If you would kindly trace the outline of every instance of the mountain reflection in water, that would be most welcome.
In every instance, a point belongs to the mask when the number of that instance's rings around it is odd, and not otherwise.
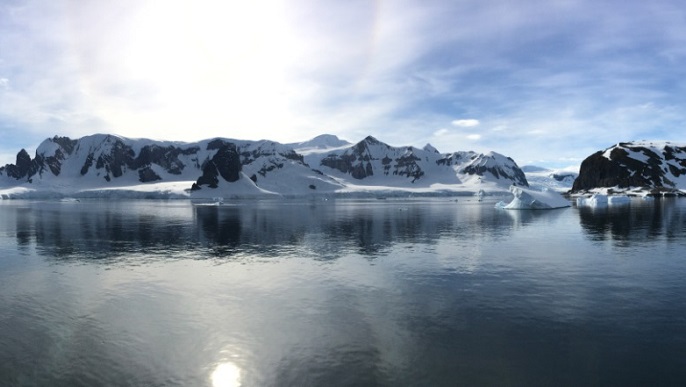
[[[493,209],[494,203],[440,198],[418,200],[240,201],[217,205],[195,205],[185,201],[0,201],[0,385],[41,386],[144,385],[175,386],[456,385],[675,385],[686,379],[686,259],[686,201],[678,199],[650,202],[633,201],[628,207],[603,209],[571,208],[549,211],[506,211]]]

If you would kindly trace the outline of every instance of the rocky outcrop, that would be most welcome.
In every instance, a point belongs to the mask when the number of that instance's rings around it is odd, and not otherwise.
[[[73,140],[67,137],[52,137],[40,144],[33,160],[25,149],[18,153],[16,163],[0,168],[0,183],[4,187],[20,185],[42,186],[57,193],[110,186],[129,187],[142,183],[183,181],[188,183],[201,196],[212,197],[211,189],[220,188],[224,194],[249,195],[253,193],[296,195],[315,190],[319,193],[331,193],[349,186],[367,185],[397,189],[410,188],[430,188],[435,184],[447,186],[446,190],[494,181],[505,189],[511,184],[526,186],[526,179],[512,159],[495,153],[458,152],[451,154],[441,154],[430,144],[421,149],[410,146],[393,147],[370,136],[353,145],[328,135],[303,143],[309,150],[299,154],[292,146],[265,140],[256,142],[218,138],[188,143],[123,138],[115,135],[97,134]]]
[[[10,164],[0,169],[0,173],[4,173],[9,177],[18,180],[29,180],[35,174],[38,169],[38,165],[33,161],[28,153],[25,149],[21,149],[17,155],[15,164]]]
[[[438,160],[436,164],[455,167],[458,173],[475,176],[483,176],[490,175],[497,179],[511,180],[513,185],[528,187],[529,185],[525,175],[513,159],[495,152],[490,152],[487,154],[481,154],[469,151],[470,152],[456,152],[445,156]]]
[[[371,163],[374,160],[379,160],[379,157],[370,150],[370,146],[375,147],[379,146],[383,148],[390,149],[387,145],[383,144],[370,135],[368,137],[356,144],[351,148],[340,154],[330,154],[321,160],[321,165],[349,174],[354,178],[359,180],[374,175],[374,170]],[[390,163],[387,158],[384,160],[386,166]]]
[[[514,185],[528,187],[529,185],[524,173],[517,165],[513,159],[494,152],[486,154],[480,154],[476,156],[463,167],[459,168],[459,172],[471,175],[483,176],[490,174],[497,179],[511,180]]]
[[[191,155],[198,152],[199,147],[194,146],[183,148],[172,146],[161,146],[153,144],[144,146],[135,159],[131,162],[130,167],[136,169],[150,166],[155,163],[165,169],[168,173],[176,175],[181,174],[186,165],[178,159],[180,155]]]
[[[418,162],[422,159],[415,154],[418,149],[411,147],[395,148],[381,142],[372,136],[366,138],[345,151],[331,153],[321,160],[320,165],[325,166],[349,175],[355,179],[360,180],[377,174],[387,176],[391,175],[409,178],[413,182],[420,178],[425,174]]]
[[[432,146],[427,144],[423,149],[411,147],[392,147],[370,136],[362,141],[344,150],[331,151],[319,160],[319,165],[359,180],[364,181],[372,177],[377,184],[384,185],[386,180],[391,185],[401,185],[401,180],[390,181],[395,177],[402,178],[413,185],[450,184],[461,183],[461,176],[471,176],[482,177],[488,180],[500,180],[505,185],[513,184],[527,187],[528,183],[524,174],[512,159],[494,152],[483,154],[472,152],[457,152],[450,154],[441,154]]]
[[[686,174],[686,146],[668,143],[638,142],[624,142],[595,153],[588,157],[582,162],[579,175],[572,186],[572,192],[587,191],[597,188],[612,187],[623,189],[632,188],[655,189],[686,189],[686,187],[680,187],[679,182]]]
[[[213,157],[205,162],[202,167],[202,175],[198,178],[197,182],[192,185],[192,190],[198,190],[205,186],[212,188],[217,188],[219,183],[220,176],[228,182],[234,182],[239,179],[242,165],[236,144],[217,139],[209,143],[207,149],[210,150],[217,150]]]

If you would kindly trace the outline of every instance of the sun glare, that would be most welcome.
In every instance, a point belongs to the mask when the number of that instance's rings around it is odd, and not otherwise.
[[[237,387],[241,385],[241,375],[240,368],[234,364],[230,362],[225,362],[227,363],[222,363],[217,366],[211,375],[212,387]]]
[[[165,2],[150,1],[140,8],[134,17],[123,61],[127,75],[156,92],[150,104],[153,108],[139,112],[138,123],[178,126],[239,128],[247,129],[281,125],[290,120],[288,70],[298,49],[298,43],[290,29],[281,1],[261,0],[245,2],[231,2],[211,0],[192,1],[177,0]],[[108,116],[126,120],[126,114],[119,115],[109,112]]]

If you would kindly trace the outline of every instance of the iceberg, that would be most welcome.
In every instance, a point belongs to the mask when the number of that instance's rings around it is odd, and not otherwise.
[[[601,207],[608,206],[608,196],[603,194],[596,193],[589,197],[578,197],[576,201],[577,205],[578,206]]]
[[[580,197],[576,199],[577,206],[600,207],[604,207],[610,205],[620,205],[629,204],[631,200],[628,196],[624,195],[620,195],[610,196],[603,194],[596,193],[589,197]]]
[[[511,186],[510,191],[514,196],[513,200],[509,203],[500,202],[496,204],[496,208],[516,210],[526,210],[533,209],[537,210],[542,209],[552,209],[570,207],[570,202],[560,194],[552,190],[545,188],[541,191],[519,187],[520,186]]]

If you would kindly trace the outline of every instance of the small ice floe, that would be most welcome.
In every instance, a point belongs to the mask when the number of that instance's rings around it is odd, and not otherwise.
[[[608,205],[608,196],[603,194],[596,193],[589,197],[578,197],[576,201],[577,205],[578,206],[599,207],[603,207]]]
[[[510,192],[515,196],[509,204],[502,201],[496,204],[495,208],[515,210],[527,210],[532,209],[536,210],[543,209],[552,209],[570,207],[570,202],[560,194],[546,188],[540,191],[514,186],[510,186]]]
[[[622,205],[629,204],[631,200],[628,196],[624,195],[618,195],[610,196],[596,193],[589,197],[581,197],[577,198],[577,206],[598,207],[604,207],[610,205]]]

